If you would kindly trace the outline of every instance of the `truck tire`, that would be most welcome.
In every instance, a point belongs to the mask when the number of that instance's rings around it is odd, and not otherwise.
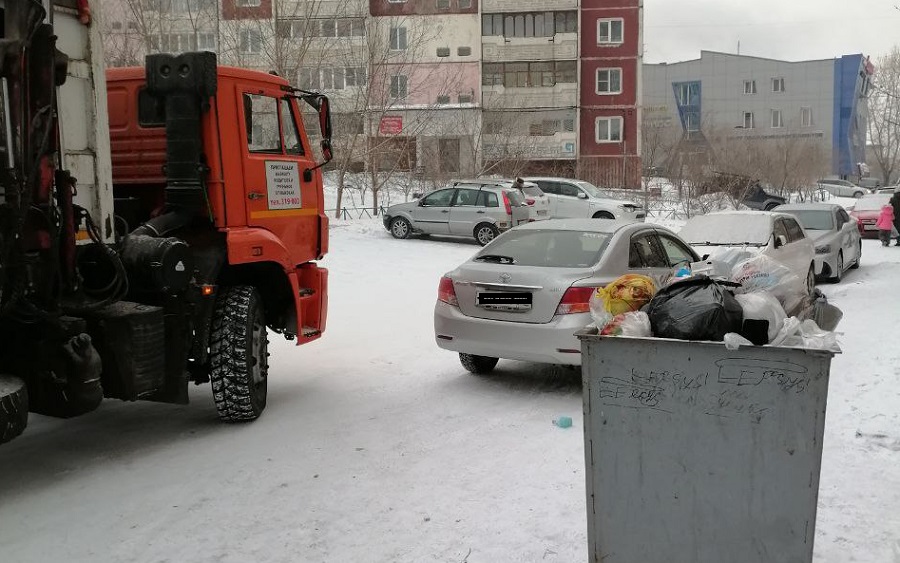
[[[258,418],[266,406],[268,360],[267,348],[268,344],[262,299],[254,286],[239,285],[224,288],[217,298],[211,325],[209,361],[211,386],[219,418],[228,422],[250,421]]]
[[[595,219],[608,219],[612,220],[615,219],[614,215],[611,213],[607,211],[599,211],[593,215],[594,220]]]
[[[7,442],[21,434],[27,425],[28,413],[28,403],[27,388],[25,382],[18,378],[6,375],[0,375],[0,444]]]

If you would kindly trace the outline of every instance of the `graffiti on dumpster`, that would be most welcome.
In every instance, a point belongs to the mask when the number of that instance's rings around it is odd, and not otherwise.
[[[781,362],[735,357],[717,361],[718,373],[686,373],[675,370],[649,370],[633,368],[627,377],[604,376],[600,379],[599,396],[604,405],[610,406],[671,412],[667,404],[674,402],[690,406],[708,415],[723,418],[736,418],[743,417],[756,424],[760,423],[772,409],[769,398],[761,398],[756,390],[759,386],[770,383],[777,385],[784,392],[797,394],[806,392],[811,382],[820,379],[824,374],[812,374],[803,366],[787,362]]]

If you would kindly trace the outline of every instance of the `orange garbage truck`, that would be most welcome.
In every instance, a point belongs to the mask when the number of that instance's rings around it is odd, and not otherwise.
[[[188,384],[210,382],[219,418],[228,421],[256,420],[266,406],[269,333],[277,333],[302,345],[322,336],[327,316],[327,271],[317,264],[328,251],[328,221],[323,208],[322,166],[332,157],[329,98],[319,93],[300,90],[275,74],[222,66],[211,52],[148,55],[144,68],[103,69],[101,41],[85,0],[57,0],[47,5],[32,0],[0,3],[4,26],[0,46],[0,351],[0,444],[23,432],[29,411],[64,418],[92,411],[104,398],[188,403]],[[317,147],[305,129],[300,110],[307,105],[318,120]]]

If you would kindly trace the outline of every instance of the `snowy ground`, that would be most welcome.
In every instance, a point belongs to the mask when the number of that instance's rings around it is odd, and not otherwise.
[[[434,240],[393,241],[376,220],[333,224],[329,265],[331,276],[329,326],[321,342],[298,348],[274,340],[268,409],[261,419],[247,426],[218,424],[208,386],[193,388],[190,406],[105,402],[97,412],[67,422],[33,415],[26,434],[0,449],[0,556],[3,563],[61,561],[220,562],[553,562],[576,563],[587,559],[580,379],[574,370],[503,361],[493,377],[468,376],[452,353],[441,351],[433,344],[432,311],[439,276],[478,250],[472,243]],[[900,562],[900,349],[893,340],[900,311],[896,285],[900,275],[900,248],[881,248],[876,241],[866,240],[861,269],[850,272],[841,284],[821,286],[846,315],[841,326],[844,353],[833,361],[825,440],[816,541],[817,563]],[[560,414],[573,417],[574,427],[560,430],[550,422]]]

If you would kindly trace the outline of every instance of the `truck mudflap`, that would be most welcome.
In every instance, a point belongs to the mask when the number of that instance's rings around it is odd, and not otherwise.
[[[290,253],[281,240],[271,232],[264,229],[252,228],[226,229],[227,241],[228,262],[231,267],[264,262],[277,264],[287,277],[294,305],[293,310],[287,312],[287,319],[280,331],[285,333],[289,338],[296,337],[298,345],[318,339],[324,331],[327,317],[327,270],[312,262],[303,263],[298,265],[291,263]]]

